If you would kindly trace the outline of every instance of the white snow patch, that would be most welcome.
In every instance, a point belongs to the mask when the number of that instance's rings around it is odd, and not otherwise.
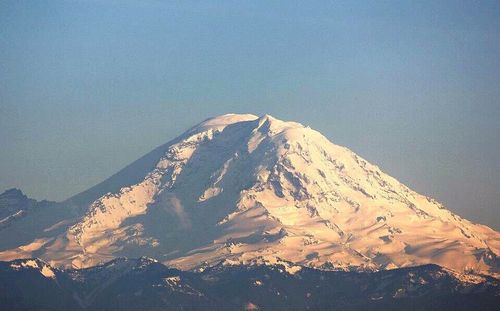
[[[47,266],[43,266],[40,272],[41,272],[41,274],[48,278],[54,278],[56,277],[54,272]]]
[[[28,267],[38,269],[39,267],[36,261],[34,260],[28,260],[20,264],[24,267]]]
[[[37,269],[44,277],[54,279],[56,276],[54,272],[48,265],[44,264],[40,265],[34,260],[25,260],[27,261],[23,261],[19,264],[11,263],[10,267],[17,271],[18,271],[23,268],[33,269]]]
[[[174,286],[178,286],[181,280],[180,276],[174,276],[170,277],[164,278],[164,280],[166,283],[172,287]]]

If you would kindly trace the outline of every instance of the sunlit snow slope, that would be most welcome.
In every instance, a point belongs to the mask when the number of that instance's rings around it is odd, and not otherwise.
[[[348,149],[331,143],[319,132],[294,122],[284,122],[269,116],[238,115],[230,114],[206,120],[171,142],[158,148],[99,185],[65,202],[69,207],[80,211],[80,216],[64,220],[59,219],[42,231],[36,239],[21,241],[14,247],[0,247],[0,261],[23,257],[40,257],[55,265],[86,267],[120,256],[148,256],[182,269],[190,269],[217,263],[223,260],[227,263],[270,263],[282,261],[326,269],[386,269],[432,263],[459,271],[474,271],[496,275],[500,274],[500,234],[486,226],[474,224],[454,214],[432,199],[416,193]],[[0,231],[0,236],[12,235],[17,223]],[[27,216],[18,222],[35,221]]]

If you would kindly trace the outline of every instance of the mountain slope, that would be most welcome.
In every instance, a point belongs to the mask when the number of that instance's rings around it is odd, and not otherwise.
[[[16,258],[38,256],[56,265],[86,267],[121,256],[133,257],[148,256],[182,269],[191,269],[214,265],[223,260],[230,264],[291,262],[302,265],[326,269],[387,269],[433,263],[459,271],[477,271],[497,276],[500,271],[500,234],[485,226],[474,224],[454,214],[432,199],[416,193],[348,149],[333,144],[318,132],[295,122],[284,122],[267,115],[260,117],[249,115],[225,115],[204,121],[171,142],[160,147],[101,184],[65,202],[79,206],[80,215],[64,223],[64,230],[8,249],[2,248],[0,259],[9,260]],[[1,230],[0,236],[10,234],[5,230]]]
[[[287,273],[284,266],[228,266],[220,265],[195,273],[171,269],[149,258],[126,259],[120,258],[99,266],[78,270],[59,270],[38,259],[17,260],[10,262],[0,262],[0,309],[5,310],[190,310],[427,310],[496,310],[500,300],[499,280],[490,277],[482,276],[462,275],[434,265],[423,266],[371,273],[361,272],[336,272],[302,268],[294,274]]]
[[[39,202],[35,200],[29,198],[18,189],[9,189],[0,195],[0,229],[10,226],[14,222],[26,216],[28,212],[38,208],[44,208],[50,205],[54,204],[54,202],[44,201]]]

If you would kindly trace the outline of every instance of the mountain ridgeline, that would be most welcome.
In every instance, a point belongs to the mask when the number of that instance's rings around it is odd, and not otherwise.
[[[47,203],[46,208],[28,208],[18,216],[19,209],[0,207],[3,219],[0,228],[0,261],[38,257],[57,268],[86,268],[121,257],[137,258],[147,256],[176,269],[197,271],[222,264],[229,266],[256,266],[281,264],[293,270],[297,267],[342,271],[375,271],[435,264],[460,273],[475,273],[497,277],[500,272],[500,234],[485,226],[473,223],[453,213],[431,198],[416,193],[348,149],[332,143],[317,131],[295,122],[285,122],[266,115],[262,116],[229,114],[209,119],[195,126],[177,138],[159,147],[98,185],[61,203]]]
[[[374,310],[454,311],[469,310],[497,310],[500,302],[500,285],[498,279],[486,276],[465,276],[435,265],[430,265],[375,272],[358,272],[326,271],[308,268],[303,268],[293,273],[287,272],[287,267],[279,264],[271,266],[259,265],[217,265],[193,272],[168,268],[152,259],[143,257],[139,259],[119,258],[92,268],[60,270],[39,259],[26,259],[0,263],[0,309],[17,311],[40,310],[212,310],[222,311],[245,310]]]

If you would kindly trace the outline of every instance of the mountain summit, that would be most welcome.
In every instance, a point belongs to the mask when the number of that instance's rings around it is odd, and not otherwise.
[[[276,263],[282,262],[325,269],[368,270],[388,269],[433,263],[458,271],[474,271],[498,276],[500,272],[500,234],[485,226],[472,223],[456,215],[434,200],[413,191],[348,149],[332,143],[317,131],[295,122],[285,122],[267,115],[262,116],[229,114],[206,120],[165,145],[159,147],[100,184],[60,204],[55,213],[48,208],[44,214],[29,214],[0,231],[0,260],[19,258],[40,257],[52,264],[63,266],[86,267],[118,257],[134,257],[147,256],[181,269],[192,269],[215,265],[222,261],[226,264]],[[17,235],[28,223],[38,222],[37,231],[28,235]],[[14,240],[4,243],[8,236]]]

